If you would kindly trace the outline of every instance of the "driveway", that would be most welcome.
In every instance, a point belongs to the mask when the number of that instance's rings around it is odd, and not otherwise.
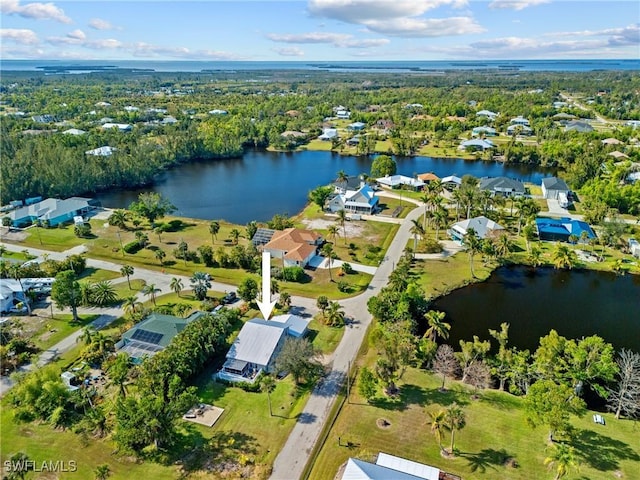
[[[549,210],[549,214],[553,215],[557,215],[566,217],[570,217],[571,213],[567,209],[560,206],[558,200],[554,199],[547,199],[548,208]]]

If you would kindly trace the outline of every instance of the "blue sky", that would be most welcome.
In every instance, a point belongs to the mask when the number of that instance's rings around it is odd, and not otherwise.
[[[534,0],[322,0],[291,1],[255,0],[224,1],[212,0],[188,1],[101,1],[85,0],[33,2],[22,0],[0,0],[0,56],[4,59],[51,59],[230,60],[262,61],[277,60],[321,61],[340,60],[420,60],[640,58],[640,7],[635,0],[610,1]]]

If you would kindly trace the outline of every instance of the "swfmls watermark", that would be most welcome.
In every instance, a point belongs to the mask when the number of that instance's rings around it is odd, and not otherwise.
[[[72,473],[77,471],[77,462],[74,460],[47,460],[43,461],[25,460],[6,460],[4,463],[4,468],[6,473],[19,472],[33,472],[44,473],[48,472],[55,473]]]

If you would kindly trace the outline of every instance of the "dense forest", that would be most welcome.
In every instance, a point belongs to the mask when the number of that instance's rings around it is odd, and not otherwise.
[[[497,152],[506,162],[559,166],[574,189],[590,184],[591,191],[613,190],[598,182],[609,151],[599,140],[612,136],[611,132],[567,133],[552,119],[559,111],[584,118],[598,114],[614,120],[640,119],[640,78],[632,72],[529,73],[517,72],[450,72],[445,75],[411,72],[402,75],[364,72],[256,71],[250,72],[170,73],[145,72],[50,75],[28,72],[4,72],[0,87],[2,122],[0,202],[36,196],[72,196],[117,187],[128,187],[149,184],[157,173],[180,163],[239,156],[248,148],[290,148],[281,134],[286,131],[304,132],[308,138],[315,138],[339,104],[351,111],[351,121],[372,125],[379,120],[389,120],[394,127],[379,139],[390,139],[395,155],[414,154],[418,141],[452,142],[469,137],[471,129],[487,122],[475,114],[482,109],[501,113],[491,125],[499,131],[507,126],[510,118],[520,115],[530,119],[536,142],[521,142],[514,136],[510,142],[498,145]],[[593,111],[581,111],[571,104],[560,110],[553,106],[563,92],[588,102]],[[620,121],[613,135],[625,143],[637,133]],[[625,212],[634,206],[632,201],[612,197],[608,204]],[[131,124],[131,132],[101,128],[105,122]],[[110,156],[88,155],[87,151],[107,145],[114,149]],[[71,127],[85,131],[82,135],[62,134]],[[627,153],[631,160],[640,160],[639,148]],[[420,110],[406,107],[418,103]]]

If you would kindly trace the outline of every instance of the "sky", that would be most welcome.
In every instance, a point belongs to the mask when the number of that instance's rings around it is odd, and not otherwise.
[[[348,61],[534,59],[640,59],[640,3],[634,0],[305,0],[170,1],[166,0],[108,1],[79,0],[36,2],[21,0],[0,0],[0,58],[5,59],[271,61]]]

